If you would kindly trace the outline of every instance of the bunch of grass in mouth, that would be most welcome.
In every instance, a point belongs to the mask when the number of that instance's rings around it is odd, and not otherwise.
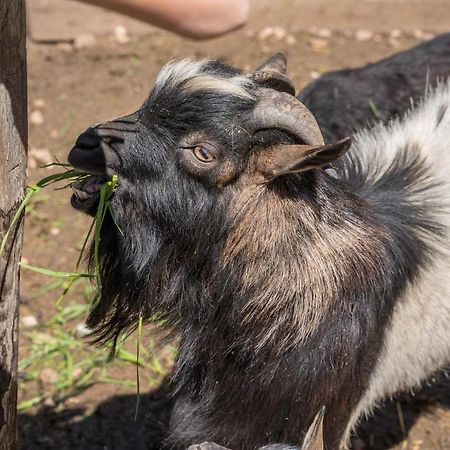
[[[112,216],[110,204],[111,198],[118,185],[118,178],[115,174],[111,180],[104,182],[100,189],[99,203],[97,209],[94,219],[88,231],[82,247],[73,272],[63,272],[35,266],[22,262],[21,267],[49,276],[68,279],[64,286],[63,291],[57,301],[57,305],[61,302],[72,286],[74,282],[82,278],[88,278],[95,279],[97,291],[101,291],[101,282],[99,272],[99,253],[101,234],[101,229],[108,209]],[[48,176],[42,179],[35,184],[27,187],[25,196],[19,205],[7,230],[1,241],[0,248],[0,256],[4,252],[9,236],[24,212],[27,206],[35,195],[45,188],[64,181],[67,184],[55,189],[59,190],[71,187],[73,183],[81,182],[91,175],[91,174],[77,170],[68,164],[53,163],[42,167],[63,167],[63,171]],[[80,272],[80,266],[85,250],[93,231],[94,231],[94,273]]]
[[[111,208],[111,199],[118,184],[118,178],[115,174],[111,179],[106,181],[101,185],[98,205],[96,213],[86,235],[73,272],[63,272],[35,266],[22,262],[21,267],[40,273],[47,276],[67,279],[63,286],[63,291],[55,303],[58,307],[76,281],[85,278],[89,278],[95,280],[97,294],[93,298],[100,298],[101,286],[99,255],[102,225],[108,210],[119,232],[123,235],[122,231],[115,221]],[[0,257],[5,249],[8,239],[33,197],[45,188],[61,182],[67,182],[64,186],[55,189],[59,190],[70,187],[75,183],[81,182],[91,175],[73,168],[70,164],[53,163],[42,167],[63,167],[63,171],[48,176],[42,179],[35,184],[27,187],[25,196],[19,205],[7,230],[1,241],[0,248]],[[137,324],[138,334],[136,346],[136,358],[134,362],[136,366],[137,399],[135,409],[135,419],[137,418],[140,398],[139,380],[140,350],[143,319],[141,315]],[[92,234],[94,241],[94,258],[93,273],[79,272],[82,259]]]

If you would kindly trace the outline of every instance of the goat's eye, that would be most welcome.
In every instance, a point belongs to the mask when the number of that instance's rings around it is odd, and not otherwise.
[[[205,147],[201,146],[195,146],[197,147],[193,148],[193,153],[197,159],[204,163],[209,163],[213,161],[214,157]]]

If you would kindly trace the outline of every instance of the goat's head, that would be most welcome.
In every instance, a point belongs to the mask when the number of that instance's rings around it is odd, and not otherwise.
[[[77,185],[72,200],[73,206],[90,214],[95,212],[100,184],[114,174],[118,174],[119,184],[111,203],[113,218],[108,216],[103,224],[101,244],[101,272],[104,286],[101,298],[91,315],[89,324],[104,338],[111,337],[135,324],[140,315],[148,317],[158,311],[164,316],[166,312],[188,313],[191,308],[180,304],[187,298],[186,305],[195,305],[197,284],[208,277],[212,269],[208,266],[227,233],[236,199],[249,186],[261,190],[268,189],[286,174],[311,172],[324,167],[340,157],[350,146],[347,140],[326,146],[313,115],[294,96],[294,86],[285,73],[285,57],[279,54],[269,59],[254,72],[245,76],[235,69],[216,61],[200,61],[184,60],[168,64],[159,75],[149,97],[138,111],[128,116],[93,126],[80,135],[68,158],[74,167],[94,174],[82,184]],[[117,232],[116,223],[123,233]]]

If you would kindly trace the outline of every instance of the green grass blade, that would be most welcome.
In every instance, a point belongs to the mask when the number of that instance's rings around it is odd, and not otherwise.
[[[41,395],[25,401],[21,402],[17,405],[17,409],[19,412],[30,408],[40,403],[48,397],[47,393],[46,395]]]
[[[138,338],[136,344],[136,380],[137,394],[134,419],[137,420],[140,402],[140,384],[139,363],[140,349],[140,345],[142,330],[143,319],[141,315],[139,318],[138,327]]]
[[[0,247],[0,257],[4,250],[9,235],[11,231],[19,219],[22,213],[27,205],[30,201],[33,196],[41,189],[35,186],[31,186],[26,195],[20,204],[5,234],[2,239]]]
[[[34,266],[21,262],[23,263],[20,263],[21,267],[34,271],[41,274],[53,277],[62,278],[92,278],[95,276],[89,273],[67,272],[61,272]]]
[[[71,178],[75,180],[81,178],[89,176],[87,173],[79,171],[75,169],[72,169],[65,172],[50,175],[42,179],[36,183],[36,187],[42,188],[46,187],[51,184],[64,180]]]
[[[85,238],[77,260],[74,272],[78,272],[79,267],[89,239],[95,224],[95,220],[92,222]],[[63,300],[77,279],[78,278],[70,278],[65,285],[63,291],[56,301],[56,306],[60,305]]]
[[[375,118],[380,119],[381,117],[381,115],[377,107],[372,99],[368,101],[368,103],[371,111]]]
[[[111,181],[104,183],[101,187],[100,192],[100,196],[98,208],[96,212],[95,219],[94,253],[94,263],[95,271],[97,282],[97,287],[101,289],[100,271],[99,258],[99,251],[101,236],[101,230],[108,206],[108,200],[112,195],[117,184],[117,177],[118,176],[114,175]]]

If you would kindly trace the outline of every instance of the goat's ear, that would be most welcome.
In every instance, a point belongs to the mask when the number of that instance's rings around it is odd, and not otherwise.
[[[263,151],[258,161],[258,167],[267,179],[273,179],[285,174],[303,172],[308,170],[322,168],[332,163],[345,154],[351,146],[351,139],[348,137],[334,143],[326,145],[308,145],[284,144],[267,149]]]
[[[301,450],[324,450],[323,437],[323,422],[325,411],[325,407],[322,407],[315,417],[306,434],[302,445]]]
[[[287,60],[286,56],[282,53],[277,53],[264,60],[263,62],[255,71],[275,71],[286,75],[287,67]]]

